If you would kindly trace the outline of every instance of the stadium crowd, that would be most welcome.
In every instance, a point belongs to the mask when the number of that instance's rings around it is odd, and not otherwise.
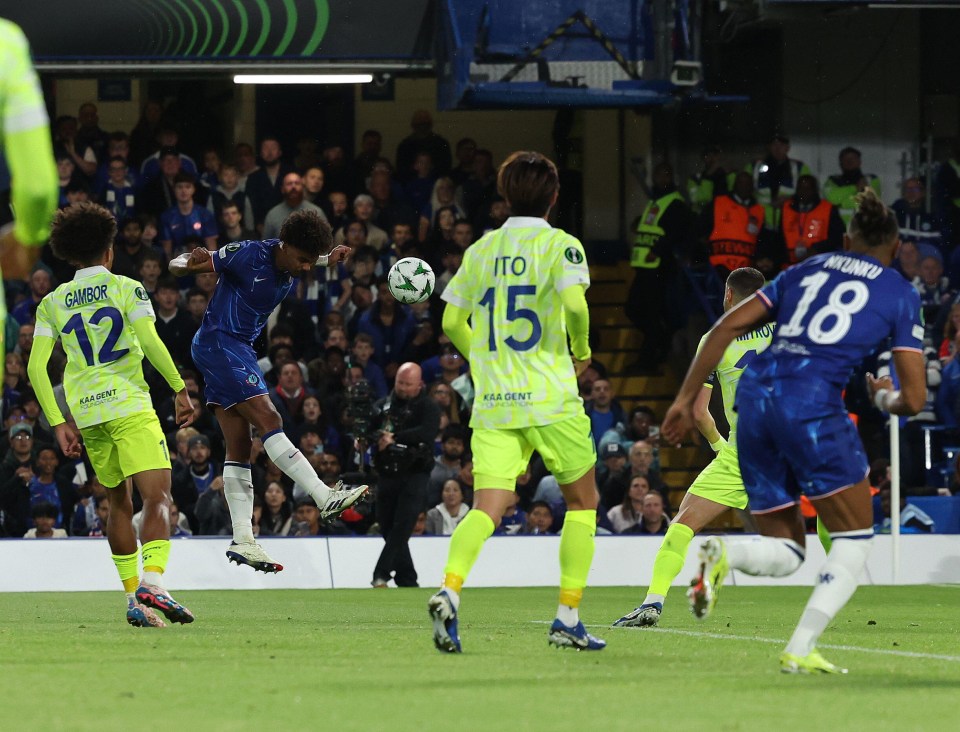
[[[366,413],[390,393],[397,370],[405,361],[420,364],[426,391],[442,412],[426,497],[413,534],[450,535],[470,508],[473,481],[468,426],[473,393],[466,360],[442,333],[440,294],[460,265],[466,247],[510,216],[507,204],[497,193],[495,157],[468,137],[451,144],[434,130],[430,113],[418,110],[393,158],[385,156],[379,131],[364,131],[359,154],[350,161],[341,146],[305,147],[287,156],[276,138],[263,137],[257,150],[243,141],[230,150],[203,149],[195,160],[178,147],[178,132],[166,123],[162,106],[149,101],[133,131],[106,133],[101,128],[92,102],[52,124],[62,206],[93,199],[109,209],[119,221],[113,272],[137,279],[153,300],[159,332],[187,384],[197,412],[192,427],[176,429],[172,394],[146,360],[143,368],[171,449],[173,476],[171,536],[230,535],[231,524],[221,477],[225,447],[216,421],[203,404],[203,385],[191,361],[190,343],[218,281],[216,273],[176,279],[166,269],[171,258],[198,245],[213,249],[233,241],[275,237],[288,213],[305,208],[318,210],[353,253],[346,264],[313,270],[272,315],[256,348],[284,429],[325,482],[375,482]],[[636,221],[631,263],[642,286],[633,289],[626,310],[645,336],[639,371],[659,372],[672,334],[668,283],[685,273],[708,310],[715,276],[740,266],[756,266],[768,276],[814,253],[839,249],[852,195],[866,184],[881,189],[878,179],[862,172],[859,152],[851,147],[840,152],[840,173],[819,184],[800,161],[789,159],[789,139],[777,134],[767,157],[739,172],[725,170],[718,147],[705,149],[703,169],[688,180],[685,200],[666,164],[655,169],[649,205]],[[75,273],[45,246],[28,282],[6,281],[8,311],[0,450],[0,537],[103,536],[108,507],[104,491],[86,461],[67,459],[59,452],[27,378],[36,307],[44,296]],[[924,485],[921,427],[960,425],[960,295],[960,165],[955,157],[940,167],[933,213],[926,208],[925,180],[910,177],[894,205],[904,241],[897,267],[919,290],[925,310],[929,406],[906,426],[906,470],[914,486]],[[664,534],[669,523],[670,494],[659,469],[656,413],[643,403],[627,410],[618,402],[603,364],[595,362],[580,381],[598,452],[598,532]],[[262,537],[376,533],[373,500],[347,511],[338,520],[323,522],[316,504],[273,464],[254,440],[255,533]],[[546,534],[559,532],[565,509],[557,483],[536,454],[517,482],[517,500],[496,531],[507,534]],[[405,255],[426,259],[437,273],[436,292],[425,304],[399,305],[384,279],[392,263]],[[53,384],[61,384],[65,359],[59,349],[50,366]]]

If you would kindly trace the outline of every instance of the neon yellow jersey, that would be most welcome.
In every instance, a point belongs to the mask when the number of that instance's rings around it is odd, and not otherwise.
[[[152,412],[153,408],[142,370],[143,351],[131,324],[144,317],[156,318],[148,295],[139,283],[129,278],[112,274],[101,265],[78,270],[74,279],[60,286],[42,300],[37,309],[35,335],[61,339],[68,359],[63,379],[67,402],[78,427],[83,428],[141,412]]]
[[[14,233],[20,244],[39,245],[48,238],[50,221],[56,209],[58,194],[58,179],[52,149],[47,111],[38,78],[31,62],[28,43],[21,29],[10,21],[0,19],[0,136],[12,177],[12,203],[16,220]]]
[[[728,439],[729,444],[735,444],[738,415],[734,409],[736,391],[741,375],[750,362],[770,345],[776,323],[769,323],[759,328],[740,336],[727,347],[714,373],[716,379],[720,385],[725,415],[730,428]],[[698,353],[707,336],[705,334],[698,345]],[[704,384],[712,388],[713,383]]]
[[[442,299],[471,313],[472,339],[468,356],[476,394],[471,421],[471,427],[508,429],[550,424],[577,414],[582,408],[571,358],[560,292],[572,286],[589,287],[589,272],[582,244],[575,238],[549,225],[543,218],[511,217],[500,229],[491,231],[466,250],[461,267],[442,293]]]

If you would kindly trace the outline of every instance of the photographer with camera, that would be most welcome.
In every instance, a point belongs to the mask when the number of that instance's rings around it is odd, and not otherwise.
[[[398,587],[417,587],[417,575],[409,550],[408,542],[419,514],[424,508],[428,480],[434,464],[433,445],[440,423],[440,407],[424,391],[421,368],[416,364],[408,361],[398,368],[393,391],[376,405],[378,413],[374,462],[379,478],[377,485],[376,514],[385,545],[373,573],[372,587],[385,587],[392,575]]]

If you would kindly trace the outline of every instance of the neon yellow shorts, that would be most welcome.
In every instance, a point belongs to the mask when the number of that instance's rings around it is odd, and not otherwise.
[[[133,414],[96,425],[85,427],[80,430],[91,463],[101,483],[108,488],[117,487],[128,477],[147,470],[162,469],[171,469],[171,463],[165,437],[156,414],[151,411]]]
[[[589,417],[583,413],[553,424],[511,429],[474,429],[471,441],[473,456],[474,488],[514,489],[517,476],[523,474],[534,450],[540,454],[546,466],[561,485],[569,484],[583,476],[596,464],[597,458]]]
[[[743,509],[747,508],[748,498],[740,472],[737,449],[735,445],[726,444],[712,461],[698,476],[689,489],[688,493],[732,508]]]

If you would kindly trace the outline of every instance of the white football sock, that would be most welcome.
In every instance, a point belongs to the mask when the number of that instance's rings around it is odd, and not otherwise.
[[[149,571],[144,571],[142,576],[141,583],[162,587],[162,573]]]
[[[268,455],[281,471],[307,492],[314,500],[318,507],[322,507],[330,495],[332,491],[318,476],[314,469],[303,455],[292,443],[282,431],[276,431],[267,435],[263,440],[263,446]]]
[[[660,594],[648,593],[641,604],[644,605],[659,603],[662,605],[665,601],[665,596]]]
[[[237,543],[251,543],[255,541],[252,527],[253,505],[254,493],[252,483],[251,469],[249,465],[232,462],[225,462],[223,471],[224,495],[229,508],[233,531],[233,540]]]
[[[805,549],[792,540],[762,536],[738,539],[723,539],[726,546],[728,560],[730,567],[750,575],[779,577],[791,574],[799,568],[805,557]]]
[[[861,532],[844,532],[844,536],[832,535],[833,543],[825,562],[818,575],[815,588],[808,602],[798,625],[786,648],[787,652],[803,657],[809,654],[815,647],[820,636],[830,622],[849,600],[857,589],[860,575],[866,563],[873,541],[873,533],[870,528]]]
[[[561,603],[558,607],[557,615],[556,616],[566,627],[571,628],[575,627],[580,621],[578,608],[572,607]]]

